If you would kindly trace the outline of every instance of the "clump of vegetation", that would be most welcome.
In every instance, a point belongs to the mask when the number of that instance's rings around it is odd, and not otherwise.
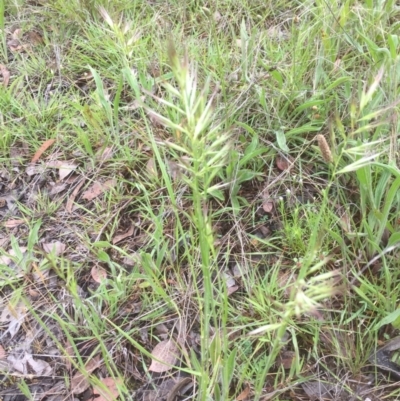
[[[0,136],[0,283],[1,303],[0,362],[4,372],[0,393],[9,400],[63,397],[146,400],[250,400],[399,398],[399,389],[377,384],[395,379],[399,320],[400,175],[398,145],[398,7],[392,2],[317,2],[223,0],[207,2],[172,0],[166,3],[119,0],[12,2],[0,2],[1,57]],[[393,337],[379,352],[375,349]]]

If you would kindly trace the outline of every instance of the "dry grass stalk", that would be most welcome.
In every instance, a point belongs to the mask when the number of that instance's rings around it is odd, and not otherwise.
[[[322,154],[323,158],[327,163],[331,163],[333,162],[333,158],[331,150],[329,145],[327,141],[323,135],[319,134],[315,136],[315,138],[318,142],[318,145]]]

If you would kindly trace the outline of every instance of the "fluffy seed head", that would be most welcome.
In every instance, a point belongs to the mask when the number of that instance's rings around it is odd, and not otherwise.
[[[327,141],[323,135],[321,134],[319,134],[315,136],[315,138],[318,142],[318,145],[319,147],[324,160],[328,163],[332,163],[333,161],[332,153],[329,145]]]

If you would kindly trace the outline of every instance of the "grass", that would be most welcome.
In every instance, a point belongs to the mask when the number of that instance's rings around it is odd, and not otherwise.
[[[370,353],[398,332],[400,187],[398,120],[398,7],[392,2],[266,1],[218,0],[207,3],[173,0],[167,3],[118,0],[113,2],[51,0],[34,4],[17,1],[0,3],[0,26],[7,34],[3,48],[4,64],[11,76],[9,84],[0,88],[1,131],[0,144],[2,212],[0,281],[2,310],[12,311],[13,318],[2,317],[1,344],[14,358],[20,344],[31,340],[26,351],[51,366],[54,385],[63,383],[63,396],[72,393],[78,371],[96,388],[105,377],[118,378],[120,399],[145,399],[143,393],[160,387],[159,374],[149,371],[151,360],[165,361],[161,355],[151,355],[156,345],[171,339],[180,354],[161,378],[190,375],[193,385],[181,399],[212,400],[268,399],[284,400],[305,397],[302,384],[322,380],[353,394],[356,380],[372,398],[399,399],[399,389],[378,384],[387,379],[368,363]],[[2,382],[3,391],[19,391],[28,399],[35,398],[33,382],[25,370],[15,384],[11,379],[14,364]],[[56,139],[33,168],[29,161],[42,144],[48,139]],[[76,166],[68,177],[60,179],[59,161]],[[110,185],[88,200],[95,183]],[[102,366],[92,371],[88,363],[99,356]],[[49,250],[44,245],[58,241],[66,248]],[[108,278],[96,280],[96,271]]]

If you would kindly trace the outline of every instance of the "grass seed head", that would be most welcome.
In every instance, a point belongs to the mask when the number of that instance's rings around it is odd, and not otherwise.
[[[318,141],[318,145],[319,147],[324,160],[328,163],[332,163],[333,161],[332,153],[329,145],[327,141],[323,135],[319,134],[314,138]]]

